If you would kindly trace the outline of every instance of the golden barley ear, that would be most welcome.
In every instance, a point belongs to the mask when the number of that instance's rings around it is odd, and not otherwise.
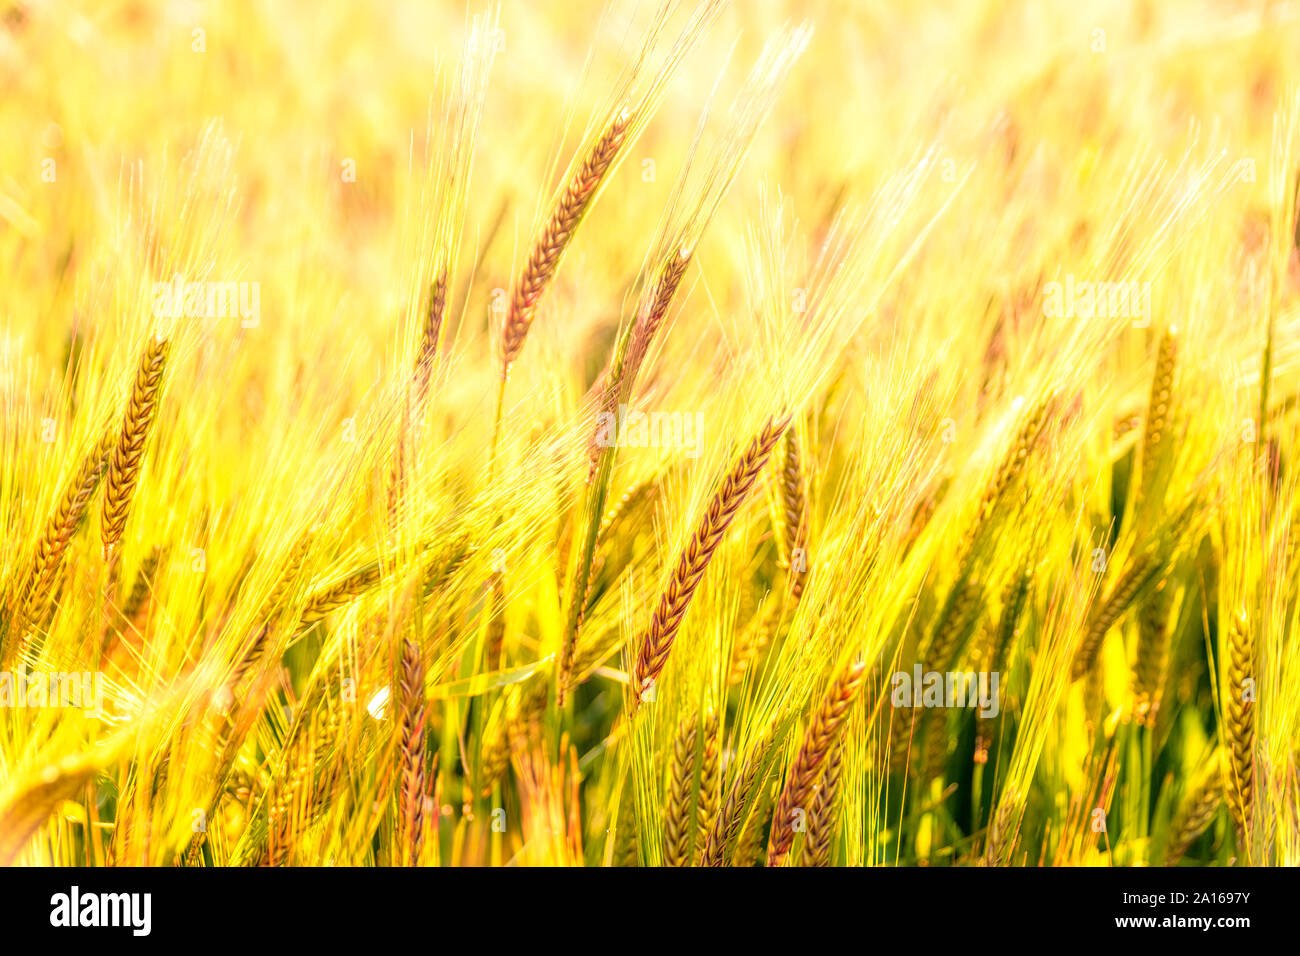
[[[434,369],[440,345],[442,327],[447,304],[447,281],[445,268],[439,271],[430,287],[423,325],[410,385],[400,402],[400,416],[393,455],[387,478],[388,515],[391,530],[395,532],[404,514],[412,442],[423,423]]]
[[[170,343],[168,339],[155,337],[150,340],[141,356],[118,437],[109,462],[101,519],[101,538],[105,559],[111,562],[115,549],[122,537],[135,488],[139,478],[144,449],[157,410]]]
[[[703,721],[700,778],[697,807],[696,847],[701,849],[719,810],[720,796],[720,757],[719,716],[711,709]]]
[[[1157,501],[1155,497],[1167,467],[1173,387],[1178,351],[1177,328],[1169,327],[1162,334],[1150,391],[1140,461],[1141,472],[1137,496],[1139,509],[1149,501]]]
[[[30,629],[40,625],[54,589],[54,584],[72,537],[105,471],[116,437],[115,431],[109,428],[87,453],[76,471],[69,480],[39,538],[24,585],[19,588],[15,614],[17,653],[21,654],[26,635]],[[4,648],[0,646],[0,660],[8,660]]]
[[[489,583],[490,600],[489,617],[485,642],[486,667],[490,671],[498,670],[501,666],[504,655],[506,624],[505,620],[506,600],[504,581],[504,575],[497,570],[491,575]]]
[[[780,623],[784,608],[780,594],[769,592],[764,598],[758,609],[737,636],[732,648],[732,656],[727,677],[728,686],[737,686],[750,671],[759,665],[763,653],[769,645]]]
[[[987,866],[1003,866],[1009,863],[1019,838],[1020,806],[1020,795],[1014,786],[1009,785],[999,799],[989,827],[983,863]]]
[[[1248,619],[1242,610],[1233,616],[1227,635],[1226,673],[1223,687],[1227,759],[1226,787],[1227,803],[1238,833],[1239,841],[1244,845],[1250,830],[1254,792],[1254,752],[1256,736],[1254,696],[1255,688],[1254,639]]]
[[[334,582],[323,586],[312,593],[307,601],[300,619],[304,627],[322,620],[334,611],[344,608],[378,584],[382,576],[380,563],[376,560]]]
[[[661,597],[648,629],[640,642],[638,655],[632,674],[633,708],[639,703],[641,695],[658,678],[666,664],[675,638],[693,596],[725,532],[739,510],[775,445],[789,424],[789,416],[769,419],[736,462],[713,497],[690,542],[681,554],[674,573]]]
[[[499,696],[494,703],[484,726],[480,756],[480,763],[477,781],[479,795],[485,799],[491,796],[493,789],[504,776],[509,765],[510,747],[507,720],[509,711],[513,703],[513,694]]]
[[[619,802],[613,856],[613,866],[621,868],[639,866],[639,846],[634,796],[631,792],[632,786],[630,780],[624,787]]]
[[[808,528],[807,497],[799,446],[795,429],[791,428],[787,431],[785,439],[785,452],[780,483],[783,511],[785,554],[787,564],[788,588],[792,600],[798,601],[803,592],[808,571],[807,548]]]
[[[588,485],[596,478],[602,451],[607,446],[610,423],[615,420],[620,402],[630,400],[637,376],[652,341],[665,316],[690,263],[691,251],[682,248],[663,265],[653,287],[645,301],[644,308],[620,345],[611,364],[603,373],[595,389],[598,399],[596,406],[595,424],[588,442]]]
[[[422,411],[427,400],[433,369],[438,353],[447,305],[447,276],[445,268],[439,271],[430,287],[420,345],[418,350],[413,374],[417,406],[417,413]]]

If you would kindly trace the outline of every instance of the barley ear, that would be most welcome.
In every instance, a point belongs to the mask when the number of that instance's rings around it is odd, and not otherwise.
[[[109,462],[101,519],[101,540],[106,561],[113,563],[114,552],[123,534],[133,496],[139,477],[144,449],[159,402],[163,375],[169,349],[169,339],[155,337],[151,339],[140,359],[119,434]]]
[[[692,714],[682,721],[674,738],[664,822],[665,837],[664,862],[665,866],[682,867],[689,865],[692,827],[692,795],[695,773],[698,719]]]
[[[1249,622],[1244,612],[1239,611],[1233,617],[1227,632],[1227,672],[1223,687],[1225,723],[1228,764],[1225,783],[1228,805],[1240,838],[1243,842],[1250,829],[1254,790],[1254,752],[1256,735],[1254,698],[1255,688],[1254,640]]]
[[[664,669],[675,638],[691,600],[725,532],[739,510],[777,442],[789,424],[789,417],[770,419],[736,462],[713,497],[690,542],[681,554],[675,571],[662,595],[649,627],[640,642],[638,655],[632,674],[632,699],[634,709]]]
[[[617,110],[582,162],[554,206],[548,219],[534,240],[523,270],[513,289],[503,327],[503,379],[520,353],[534,318],[538,303],[554,277],[569,243],[596,196],[606,175],[623,145],[636,113],[627,108]]]
[[[796,833],[795,824],[798,814],[806,814],[811,807],[812,788],[840,734],[851,707],[855,701],[867,675],[867,664],[863,661],[856,661],[837,677],[806,731],[801,747],[790,769],[776,806],[768,848],[767,866],[772,867],[781,865],[788,855]]]
[[[1224,789],[1223,769],[1225,756],[1222,748],[1216,748],[1206,763],[1192,780],[1187,791],[1170,824],[1169,839],[1166,848],[1165,865],[1173,865],[1180,860],[1195,841],[1209,826],[1223,801]]]

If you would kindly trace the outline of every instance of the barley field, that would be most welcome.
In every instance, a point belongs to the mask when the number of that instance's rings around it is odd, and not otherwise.
[[[1300,864],[1300,222],[1300,4],[1265,1],[521,0],[376,4],[8,0],[0,25],[0,864],[7,866],[1271,866]]]

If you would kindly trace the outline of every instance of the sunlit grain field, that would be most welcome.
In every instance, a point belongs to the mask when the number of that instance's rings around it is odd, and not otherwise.
[[[1239,866],[1300,864],[1300,576],[1297,571],[1300,350],[1300,7],[1286,3],[514,0],[493,4],[105,3],[5,3],[0,39],[0,864],[75,866]]]

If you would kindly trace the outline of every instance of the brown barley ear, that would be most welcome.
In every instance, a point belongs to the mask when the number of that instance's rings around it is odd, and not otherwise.
[[[774,741],[774,737],[766,736],[754,745],[745,757],[738,770],[726,797],[714,818],[704,841],[701,857],[701,866],[719,867],[724,864],[728,850],[735,842],[745,823],[745,811],[751,796],[762,782]]]
[[[663,593],[650,625],[640,643],[638,656],[632,674],[633,708],[637,706],[641,696],[659,676],[667,662],[672,645],[693,596],[715,551],[766,462],[773,448],[789,424],[789,416],[769,419],[735,463],[711,501],[691,540],[682,553],[672,578]]]
[[[403,640],[397,686],[401,719],[399,748],[400,784],[397,828],[399,852],[405,865],[415,865],[419,862],[424,825],[425,777],[425,733],[427,710],[424,682],[424,668],[418,643],[407,637]]]
[[[809,812],[803,852],[804,865],[815,867],[829,867],[831,858],[831,850],[838,810],[838,792],[843,763],[843,743],[837,743],[832,749],[819,783]]]
[[[692,791],[694,786],[698,724],[696,716],[691,714],[681,722],[674,739],[665,812],[664,828],[665,834],[664,865],[683,868],[689,864],[692,827]]]
[[[538,302],[554,277],[566,249],[592,202],[624,142],[636,114],[625,106],[616,111],[555,204],[548,219],[534,240],[527,261],[511,295],[503,329],[503,379],[519,354],[532,323]]]
[[[807,498],[797,434],[793,428],[787,431],[785,439],[785,453],[781,475],[780,486],[783,509],[784,532],[789,594],[796,602],[803,593],[808,570],[807,549],[808,525]]]
[[[767,865],[772,868],[781,865],[787,857],[794,840],[796,814],[809,811],[812,788],[840,734],[851,707],[866,679],[867,666],[865,661],[856,661],[837,677],[806,731],[801,747],[790,769],[776,806],[769,841]]]

